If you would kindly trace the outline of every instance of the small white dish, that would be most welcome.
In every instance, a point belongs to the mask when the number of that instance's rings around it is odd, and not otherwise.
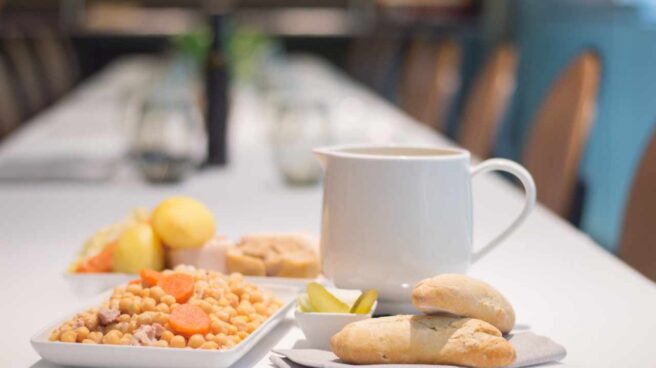
[[[338,313],[302,312],[296,305],[295,312],[295,318],[299,326],[303,332],[310,348],[326,349],[330,351],[330,341],[331,337],[339,332],[347,325],[353,322],[371,318],[376,309],[378,301],[376,301],[368,314]]]
[[[236,362],[248,352],[280,322],[294,303],[297,289],[287,286],[276,286],[269,284],[261,285],[263,289],[273,292],[283,303],[282,307],[243,341],[231,349],[219,351],[215,350],[184,349],[132,346],[105,345],[53,342],[48,339],[52,330],[71,318],[72,313],[65,318],[60,319],[48,326],[32,337],[31,342],[33,347],[43,359],[61,365],[70,366],[131,368],[138,367],[177,368],[181,367],[198,368],[227,368]],[[95,298],[89,307],[96,306],[111,295],[110,291]]]

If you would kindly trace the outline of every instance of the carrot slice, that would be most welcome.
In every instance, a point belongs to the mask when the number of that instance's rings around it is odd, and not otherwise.
[[[172,330],[179,334],[189,337],[195,334],[205,335],[210,331],[211,321],[207,313],[201,308],[197,306],[189,304],[182,304],[173,309],[169,318],[169,324]]]
[[[150,287],[154,286],[158,284],[162,276],[160,272],[152,270],[153,269],[142,269],[140,272],[140,276],[142,284],[145,287]]]
[[[76,270],[76,272],[83,273],[96,273],[111,272],[112,266],[112,258],[114,250],[116,246],[116,242],[111,242],[106,245],[100,252],[93,256],[88,258],[81,263]]]
[[[164,275],[159,279],[158,285],[168,294],[174,297],[178,303],[185,303],[193,295],[195,284],[194,279],[191,275],[183,273],[172,273],[174,274]]]

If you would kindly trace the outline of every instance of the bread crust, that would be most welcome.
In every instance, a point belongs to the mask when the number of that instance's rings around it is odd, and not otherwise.
[[[488,323],[477,319],[442,316],[422,316],[401,315],[357,321],[348,325],[331,339],[332,350],[344,362],[354,364],[449,364],[483,368],[508,366],[515,361],[516,354],[511,344],[503,338],[500,331]]]
[[[503,295],[491,286],[479,280],[464,275],[454,274],[443,274],[419,282],[415,287],[412,294],[412,301],[416,308],[426,314],[446,313],[479,319],[487,322],[498,328],[502,333],[509,333],[515,325],[515,314],[511,305]]]

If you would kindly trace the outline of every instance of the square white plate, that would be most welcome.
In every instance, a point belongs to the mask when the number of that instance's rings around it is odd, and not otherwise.
[[[134,368],[139,367],[178,368],[183,367],[198,368],[205,367],[220,368],[229,367],[243,356],[251,349],[283,319],[293,304],[298,290],[292,286],[259,285],[264,290],[270,291],[283,302],[283,306],[243,341],[231,349],[218,351],[214,350],[184,349],[130,346],[52,342],[48,340],[51,331],[72,317],[72,314],[51,324],[32,337],[31,342],[33,347],[43,359],[60,365],[94,367],[117,367]],[[111,292],[107,292],[96,298],[94,303],[83,310],[99,305],[104,300],[110,297]]]

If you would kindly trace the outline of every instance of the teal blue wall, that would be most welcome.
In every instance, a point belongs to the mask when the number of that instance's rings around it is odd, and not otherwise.
[[[581,50],[587,47],[596,48],[602,59],[602,80],[596,117],[582,164],[581,176],[586,186],[581,227],[608,250],[616,250],[626,200],[637,163],[656,122],[656,25],[651,21],[652,9],[633,5],[617,5],[612,2],[593,2],[526,0],[515,0],[512,7],[512,21],[510,36],[517,42],[521,55],[516,98],[500,133],[497,154],[515,159],[520,159],[524,141],[537,108],[560,70]]]

